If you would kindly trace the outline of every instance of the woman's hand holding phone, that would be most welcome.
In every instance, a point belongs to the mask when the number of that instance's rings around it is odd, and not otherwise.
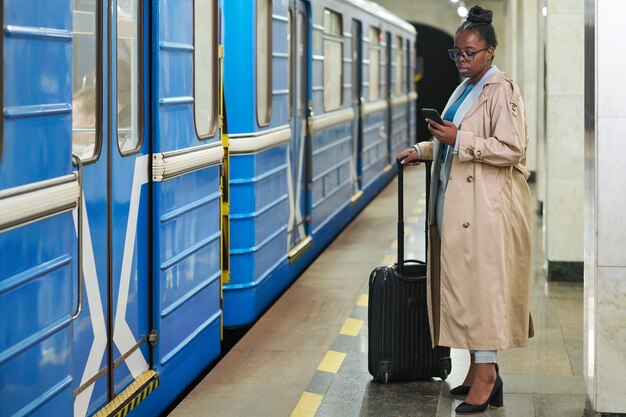
[[[451,122],[446,120],[442,120],[438,112],[434,109],[423,108],[422,113],[425,117],[426,123],[427,121],[429,132],[443,143],[449,145],[455,145],[458,128]]]
[[[441,117],[439,113],[436,109],[430,108],[422,108],[421,111],[426,120],[430,120],[442,125],[444,125],[444,122]]]

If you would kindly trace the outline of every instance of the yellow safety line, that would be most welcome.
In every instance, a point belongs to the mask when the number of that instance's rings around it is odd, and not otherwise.
[[[422,207],[416,207],[411,211],[415,214],[422,214],[424,210],[423,209]]]
[[[404,232],[407,236],[408,235],[410,234],[412,229],[410,227],[406,227],[405,225]]]
[[[357,336],[364,322],[363,320],[348,318],[344,323],[339,333],[343,335]]]
[[[314,417],[317,410],[322,402],[323,396],[305,391],[303,393],[291,414],[290,417]]]
[[[426,199],[424,198],[420,198],[418,201],[418,205],[423,206],[421,205],[425,205],[426,201]]]
[[[406,223],[417,223],[418,219],[418,217],[410,216],[408,218],[407,216]]]
[[[342,363],[346,356],[346,353],[329,350],[324,357],[319,365],[318,370],[336,374],[338,371]]]
[[[368,294],[362,294],[359,298],[358,303],[357,301],[357,306],[366,307],[368,306]]]
[[[396,255],[385,255],[385,256],[381,262],[381,265],[388,265],[393,264],[396,260]]]

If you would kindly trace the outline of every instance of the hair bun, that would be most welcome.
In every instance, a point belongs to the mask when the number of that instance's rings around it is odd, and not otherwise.
[[[477,5],[471,8],[468,13],[466,21],[474,23],[479,24],[490,24],[493,20],[493,12],[490,10],[486,10]]]

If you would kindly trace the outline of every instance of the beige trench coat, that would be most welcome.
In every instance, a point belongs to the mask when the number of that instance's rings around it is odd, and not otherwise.
[[[429,218],[428,307],[433,345],[480,350],[496,350],[526,345],[533,332],[529,311],[531,253],[531,221],[530,192],[527,182],[529,173],[525,165],[528,140],[524,106],[517,85],[502,73],[497,73],[486,82],[482,92],[459,126],[459,152],[453,159],[447,184],[443,212],[442,237],[436,226],[435,205],[439,182],[439,164],[433,164]],[[433,160],[439,161],[440,143],[435,140]]]

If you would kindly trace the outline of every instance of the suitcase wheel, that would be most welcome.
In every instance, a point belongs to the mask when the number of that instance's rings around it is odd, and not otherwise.
[[[383,384],[387,384],[389,382],[390,378],[390,373],[388,372],[382,372],[384,373],[380,373],[375,377],[374,378],[375,381]]]
[[[374,379],[378,382],[383,384],[387,384],[391,378],[392,362],[390,361],[379,361],[378,368]]]
[[[441,358],[439,364],[439,376],[442,380],[446,380],[451,371],[451,359],[449,358]]]

